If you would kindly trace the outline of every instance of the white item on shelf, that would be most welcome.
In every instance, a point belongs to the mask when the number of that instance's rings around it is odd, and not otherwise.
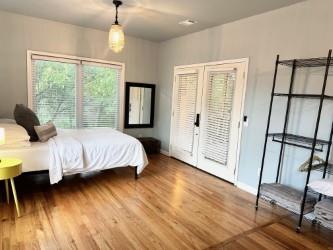
[[[261,186],[260,194],[262,198],[266,200],[276,204],[289,210],[299,215],[301,211],[301,206],[303,197],[303,193],[300,191],[288,186],[282,184],[276,183],[262,183]],[[312,194],[308,194],[304,207],[304,212],[305,214],[313,211],[313,209],[316,199]]]
[[[316,204],[315,206],[314,213],[317,221],[322,225],[327,228],[331,230],[333,230],[333,200],[331,199],[324,199]]]
[[[319,180],[313,181],[308,184],[308,188],[309,187],[316,192],[320,193],[327,196],[333,196],[333,180],[327,179],[323,179]]]

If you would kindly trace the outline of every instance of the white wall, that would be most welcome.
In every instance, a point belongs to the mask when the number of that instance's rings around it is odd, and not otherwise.
[[[329,48],[333,48],[332,16],[333,0],[310,0],[295,5],[206,30],[167,41],[160,44],[159,55],[156,118],[155,136],[162,140],[162,148],[168,151],[170,126],[173,74],[173,67],[179,65],[248,57],[250,58],[248,83],[245,104],[245,114],[249,116],[249,128],[244,128],[241,145],[241,154],[239,170],[239,180],[253,187],[257,185],[257,170],[260,165],[272,82],[275,58],[278,53],[285,59],[296,58],[326,56]],[[312,136],[316,103],[310,101],[310,103],[297,103],[293,107],[292,112],[294,116],[290,123],[291,131],[306,135]],[[308,157],[308,151],[297,151],[293,149],[286,152],[288,166],[283,173],[284,179],[298,187],[302,187],[305,175],[297,172],[297,166]],[[275,173],[276,156],[279,145],[270,143],[265,179],[272,179]],[[319,72],[316,77],[304,84],[304,74],[296,79],[298,82],[297,89],[311,91],[321,86],[323,73]],[[280,99],[274,109],[278,115],[273,118],[273,131],[281,131],[282,127],[284,104]],[[324,138],[328,138],[329,124],[332,114],[323,115],[323,131],[320,135]],[[290,72],[286,69],[280,72],[282,76],[279,80],[279,84],[286,90]],[[301,118],[297,114],[302,112],[307,113],[306,118]],[[333,106],[325,105],[326,111],[333,110]],[[332,90],[333,81],[330,81],[330,89]]]
[[[310,0],[295,5],[174,39],[159,44],[127,36],[125,50],[120,54],[113,54],[107,47],[107,32],[101,31],[35,18],[0,11],[0,116],[11,116],[15,103],[27,103],[26,74],[26,49],[82,56],[122,62],[126,63],[126,81],[157,83],[155,122],[155,129],[127,130],[132,134],[153,135],[162,140],[162,148],[168,151],[169,141],[171,110],[173,67],[177,65],[250,57],[249,77],[245,103],[245,114],[249,116],[249,127],[244,129],[241,145],[239,180],[255,188],[257,181],[257,169],[260,165],[269,100],[275,59],[277,52],[284,58],[325,56],[328,49],[333,47],[333,35],[331,28],[333,21],[332,10],[333,0]],[[310,136],[314,126],[313,119],[316,102],[293,104],[292,114],[296,114],[290,123],[291,131]],[[295,166],[306,159],[308,151],[287,150],[287,165],[293,166],[282,173],[287,181],[301,187],[304,175],[298,173]],[[297,89],[311,91],[321,84],[322,72],[318,72],[304,83],[305,74],[297,78]],[[268,174],[264,175],[269,179],[274,176],[278,145],[270,143],[268,153]],[[274,108],[279,115],[273,117],[273,131],[280,131],[284,105],[282,101],[278,101]],[[329,130],[332,106],[326,105],[320,137],[326,138]],[[286,90],[289,74],[288,70],[283,70],[279,83]],[[300,112],[309,114],[306,118],[298,116]],[[332,83],[330,89],[333,96]]]
[[[15,104],[20,103],[27,104],[26,53],[27,50],[32,50],[72,55],[122,62],[126,63],[125,81],[157,83],[157,66],[158,44],[149,41],[127,36],[125,49],[119,54],[114,54],[108,47],[108,33],[102,31],[85,28],[67,24],[56,22],[0,11],[0,101],[0,117],[11,117]],[[152,129],[145,129],[135,130],[131,129],[126,132],[136,135],[140,134],[152,136]]]

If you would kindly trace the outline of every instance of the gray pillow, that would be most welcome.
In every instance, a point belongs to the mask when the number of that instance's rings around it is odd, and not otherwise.
[[[34,126],[34,128],[37,134],[39,139],[41,142],[45,142],[49,140],[51,138],[57,135],[57,133],[55,125],[50,121],[49,122],[43,125],[38,126]]]
[[[24,105],[22,104],[16,104],[16,106],[14,112],[14,117],[16,121],[17,124],[25,128],[30,137],[30,141],[38,141],[38,137],[35,131],[34,126],[39,126],[40,124],[39,120],[36,114],[30,109]]]

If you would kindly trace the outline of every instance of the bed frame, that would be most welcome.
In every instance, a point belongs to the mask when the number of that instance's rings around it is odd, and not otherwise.
[[[41,170],[37,171],[27,172],[21,173],[24,175],[30,175],[37,174],[48,173],[48,170]],[[134,177],[136,181],[139,177],[139,174],[137,174],[137,170],[138,168],[136,165],[134,168]]]
[[[139,174],[138,176],[137,171],[138,167],[137,166],[134,168],[135,172],[135,179],[136,181],[139,177]]]

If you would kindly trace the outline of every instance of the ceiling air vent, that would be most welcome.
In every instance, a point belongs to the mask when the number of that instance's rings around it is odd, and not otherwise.
[[[190,26],[197,23],[197,21],[188,19],[180,22],[178,23],[181,25],[186,26]]]

